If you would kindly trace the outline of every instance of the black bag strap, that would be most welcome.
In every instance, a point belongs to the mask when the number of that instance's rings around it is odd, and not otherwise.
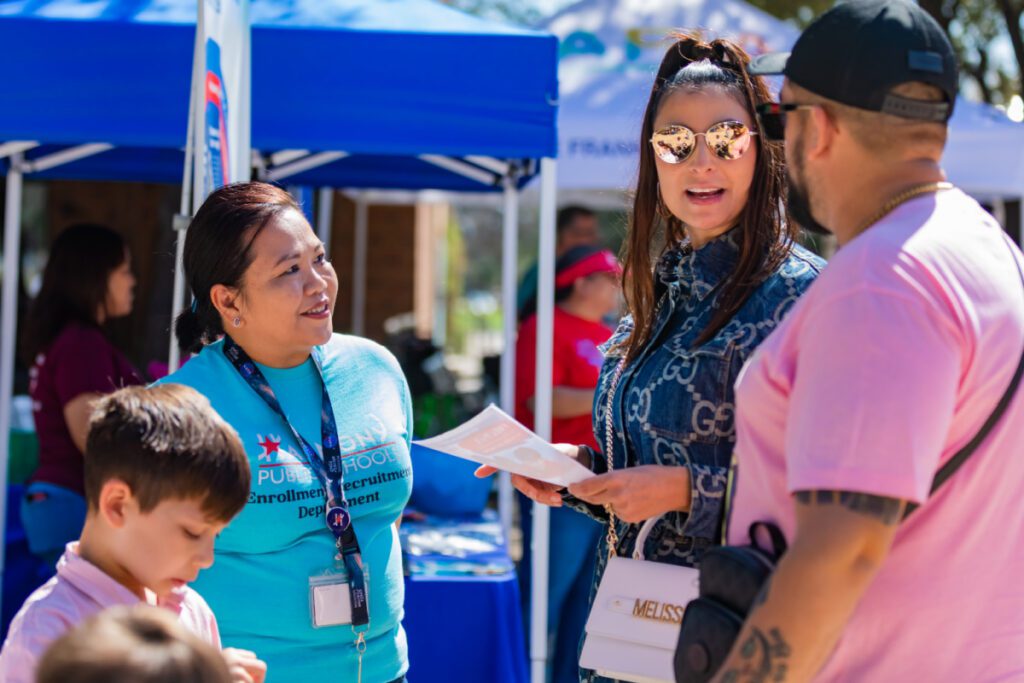
[[[972,440],[946,462],[935,475],[929,494],[929,498],[954,474],[981,445],[993,430],[1005,413],[1013,399],[1024,375],[1024,353],[1023,353],[1009,386],[989,417]],[[1015,251],[1011,245],[1010,252],[1022,281],[1024,284],[1024,273]],[[921,505],[910,502],[906,506],[903,518],[904,520]]]
[[[748,534],[751,541],[752,546],[766,552],[770,552],[776,561],[784,554],[787,549],[787,543],[784,535],[780,528],[774,523],[759,521],[751,524],[748,530]],[[764,529],[770,539],[772,546],[771,551],[767,551],[761,547],[757,536],[758,529]]]

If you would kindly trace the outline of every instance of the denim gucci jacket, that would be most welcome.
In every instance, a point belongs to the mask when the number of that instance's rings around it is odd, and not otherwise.
[[[733,230],[695,251],[684,243],[665,252],[656,269],[655,295],[659,305],[651,340],[638,358],[623,368],[611,407],[613,469],[649,464],[688,467],[692,478],[692,504],[689,513],[669,512],[655,525],[643,549],[644,559],[695,567],[705,549],[719,542],[728,470],[735,441],[734,384],[742,366],[817,276],[825,262],[798,245],[780,267],[757,288],[731,320],[713,338],[697,348],[692,347],[713,316],[721,284],[734,269],[739,253]],[[593,408],[594,432],[603,450],[605,443],[609,385],[622,356],[615,344],[627,338],[634,325],[628,315],[601,350],[605,355]],[[617,521],[619,556],[631,556],[640,526]],[[608,518],[603,508],[587,504],[566,494],[564,503],[606,524]],[[606,537],[601,537],[591,600],[605,568],[608,553]],[[597,473],[607,472],[604,453],[595,453],[592,468]],[[583,681],[606,680],[584,670]]]

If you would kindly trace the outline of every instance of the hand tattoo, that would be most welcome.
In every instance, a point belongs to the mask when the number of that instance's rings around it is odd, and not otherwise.
[[[788,660],[791,655],[791,649],[778,628],[772,628],[767,636],[761,629],[754,627],[741,645],[738,653],[739,665],[723,673],[721,679],[722,683],[780,683],[786,680],[788,669]]]
[[[857,492],[829,490],[813,490],[809,491],[797,491],[794,495],[799,503],[807,505],[826,505],[839,504],[850,510],[875,519],[886,525],[894,525],[900,521],[903,501],[898,499]]]

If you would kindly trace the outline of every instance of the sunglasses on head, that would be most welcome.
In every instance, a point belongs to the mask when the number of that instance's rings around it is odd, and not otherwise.
[[[736,160],[743,156],[752,145],[752,136],[757,134],[740,121],[723,121],[713,125],[702,133],[698,133],[687,127],[680,125],[671,125],[655,132],[650,141],[657,157],[666,163],[677,164],[684,162],[693,154],[697,145],[697,137],[703,136],[710,151],[718,157],[725,160]]]
[[[802,109],[810,109],[817,105],[769,102],[757,105],[755,111],[766,140],[773,141],[783,141],[784,137],[787,113]]]

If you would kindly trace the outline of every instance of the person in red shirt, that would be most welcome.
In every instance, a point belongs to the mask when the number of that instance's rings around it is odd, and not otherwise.
[[[83,454],[92,406],[98,397],[127,385],[141,384],[143,380],[125,356],[110,343],[102,328],[106,321],[131,314],[135,283],[129,251],[123,237],[109,228],[93,224],[78,224],[63,230],[53,242],[39,293],[32,304],[26,323],[25,346],[30,366],[30,392],[39,447],[39,466],[31,476],[21,506],[22,521],[31,552],[55,562],[68,542],[77,539],[86,515]]]
[[[621,267],[612,252],[593,246],[578,246],[566,252],[556,263],[552,391],[552,443],[580,443],[599,450],[592,424],[593,401],[603,357],[598,347],[610,338],[612,330],[602,321],[619,310]],[[577,649],[587,616],[588,596],[594,571],[596,545],[603,528],[594,521],[567,508],[552,508],[550,512],[550,559],[548,625],[549,642],[553,639],[551,680],[555,683],[578,681]],[[521,325],[516,344],[516,420],[533,429],[536,361],[537,317],[532,314]],[[525,536],[529,537],[529,508],[527,499],[521,496]],[[524,566],[530,564],[524,555]]]

